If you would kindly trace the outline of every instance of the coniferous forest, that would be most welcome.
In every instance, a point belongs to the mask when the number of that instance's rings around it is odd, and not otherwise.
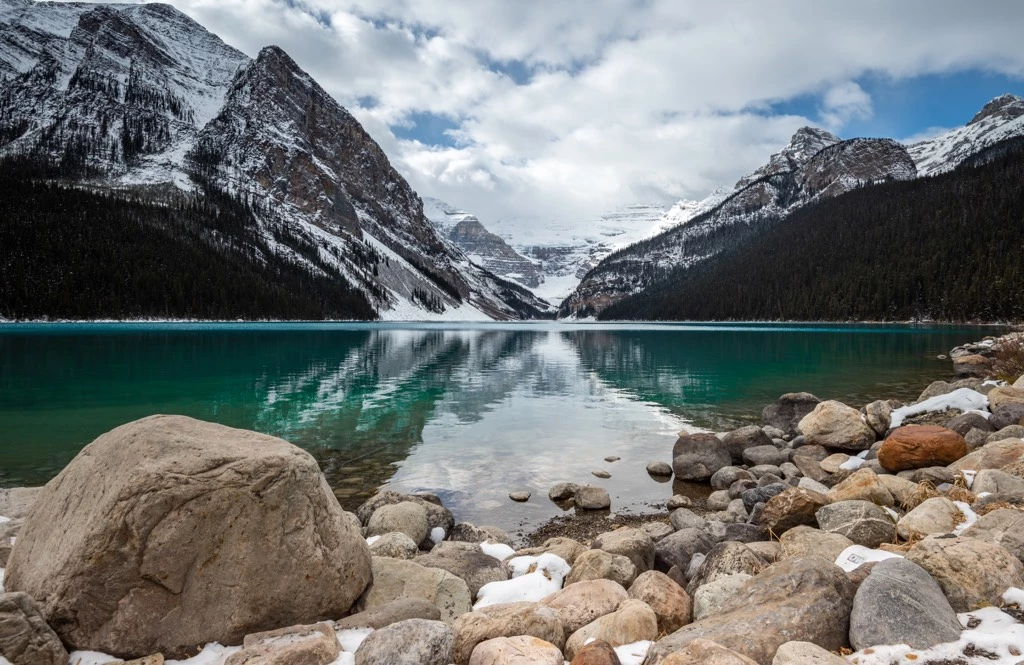
[[[296,263],[270,250],[258,233],[252,212],[245,203],[208,187],[204,197],[175,197],[156,202],[127,194],[70,188],[32,176],[46,176],[49,166],[21,161],[0,163],[0,312],[0,317],[15,319],[51,318],[82,319],[108,318],[293,319],[377,319],[377,315],[363,294],[350,286],[332,266],[320,260],[306,239],[283,226],[275,232],[275,241],[289,247],[320,269],[316,276]]]
[[[952,172],[935,177],[863,187],[836,198],[824,200],[779,220],[765,222],[765,227],[691,270],[677,270],[644,291],[604,309],[599,318],[606,320],[828,320],[837,321],[882,320],[1011,321],[1024,319],[1024,154],[1019,141],[993,147]]]

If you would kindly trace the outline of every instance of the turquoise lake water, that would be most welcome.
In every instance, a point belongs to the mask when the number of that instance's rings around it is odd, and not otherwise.
[[[561,511],[546,498],[548,488],[557,481],[591,482],[609,488],[615,509],[638,509],[672,495],[672,485],[655,483],[643,470],[648,460],[668,460],[676,433],[687,425],[719,430],[757,421],[761,408],[784,392],[805,391],[858,406],[877,398],[914,399],[930,381],[951,376],[951,363],[935,359],[956,345],[1001,332],[991,327],[828,325],[599,325],[542,323],[520,324],[0,324],[0,486],[34,485],[49,481],[87,442],[118,425],[155,413],[181,414],[280,436],[312,452],[344,505],[352,508],[380,486],[438,493],[461,520],[507,527],[537,523]],[[534,492],[529,504],[512,504],[506,495],[515,489]],[[601,468],[613,475],[604,481],[590,475]],[[612,464],[602,460],[611,454],[623,458]]]

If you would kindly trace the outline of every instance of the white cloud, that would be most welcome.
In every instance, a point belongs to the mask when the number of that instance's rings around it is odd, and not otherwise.
[[[871,117],[873,100],[854,80],[868,73],[892,79],[977,68],[1018,76],[1024,73],[1023,4],[1011,0],[965,3],[958,0],[866,0],[854,4],[796,0],[781,4],[752,0],[712,3],[695,0],[272,0],[170,0],[175,5],[251,56],[266,44],[279,44],[362,122],[420,194],[438,196],[478,213],[483,219],[526,214],[588,218],[615,205],[639,200],[695,198],[763,163],[802,124],[818,124],[839,132],[847,122]],[[401,139],[392,131],[422,112],[444,116],[456,125],[456,147],[439,147]],[[810,97],[811,117],[772,114],[774,103]],[[503,71],[527,72],[527,80],[518,82]]]

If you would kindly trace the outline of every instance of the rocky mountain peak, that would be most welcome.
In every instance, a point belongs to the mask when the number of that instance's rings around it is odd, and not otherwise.
[[[787,145],[779,152],[772,155],[767,164],[740,179],[736,184],[735,189],[739,190],[762,178],[784,172],[796,171],[808,162],[812,157],[823,149],[840,141],[838,137],[825,130],[808,126],[804,126],[796,131]]]
[[[968,124],[968,126],[976,124],[990,117],[998,116],[1003,120],[1011,120],[1024,115],[1024,98],[1011,94],[1005,94],[995,98],[986,104],[972,119]]]

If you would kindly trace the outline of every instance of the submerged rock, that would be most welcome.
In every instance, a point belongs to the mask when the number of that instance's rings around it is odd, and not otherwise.
[[[177,416],[153,416],[112,430],[89,445],[41,492],[11,555],[5,585],[42,599],[42,613],[68,646],[135,658],[159,652],[175,658],[190,655],[196,646],[212,642],[237,645],[247,633],[344,615],[370,581],[370,555],[355,518],[341,509],[311,455],[280,439]]]

